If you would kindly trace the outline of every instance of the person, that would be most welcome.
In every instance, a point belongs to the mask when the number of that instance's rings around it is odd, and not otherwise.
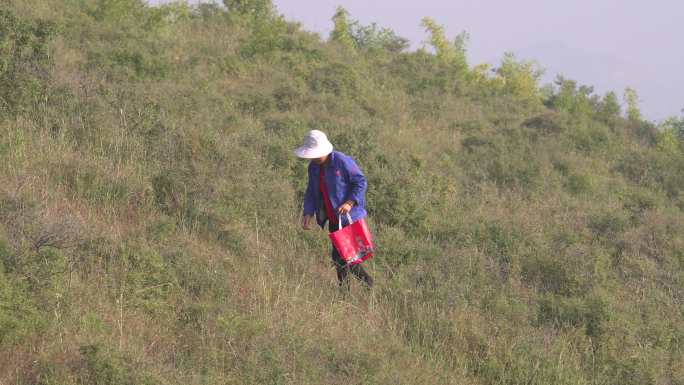
[[[347,213],[354,222],[367,216],[365,205],[365,195],[367,188],[366,178],[354,160],[349,156],[338,151],[334,151],[333,146],[324,133],[318,130],[312,130],[305,135],[303,145],[296,149],[295,153],[297,157],[310,160],[308,168],[308,183],[304,198],[303,213],[301,220],[301,224],[304,230],[310,230],[314,216],[320,228],[324,228],[327,220],[329,232],[335,231],[350,224],[347,218]],[[348,275],[350,271],[370,289],[373,285],[373,279],[360,264],[348,266],[333,245],[332,250],[332,259],[335,266],[340,287],[349,289]]]

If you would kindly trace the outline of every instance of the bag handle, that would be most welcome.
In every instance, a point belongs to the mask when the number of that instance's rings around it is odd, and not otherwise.
[[[341,219],[342,219],[340,214],[338,212],[338,230],[341,230],[342,228],[342,223]],[[347,221],[348,219],[348,223],[350,226],[353,222],[352,218],[349,213],[348,211],[346,214]]]

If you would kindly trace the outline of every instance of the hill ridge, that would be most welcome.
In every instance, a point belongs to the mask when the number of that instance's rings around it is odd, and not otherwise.
[[[561,77],[553,88],[540,86],[538,65],[507,55],[496,68],[466,63],[464,38],[455,42],[431,19],[423,22],[434,51],[407,51],[405,42],[388,29],[358,24],[341,8],[335,16],[336,32],[326,41],[279,16],[268,0],[226,0],[223,5],[173,3],[153,8],[138,0],[48,0],[32,2],[0,0],[0,39],[0,184],[0,383],[37,384],[245,383],[482,384],[679,384],[684,382],[684,268],[684,154],[682,120],[676,117],[659,127],[642,120],[634,102],[623,111],[615,93],[596,95],[591,88]],[[335,147],[355,158],[367,176],[369,220],[380,251],[368,266],[377,282],[370,294],[354,284],[349,295],[337,291],[326,234],[298,230],[307,165],[291,154],[307,130],[316,128],[328,133]]]

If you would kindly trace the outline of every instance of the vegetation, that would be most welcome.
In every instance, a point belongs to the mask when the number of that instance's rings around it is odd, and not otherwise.
[[[268,0],[227,0],[222,4],[148,6],[141,0],[0,0],[0,271],[0,384],[16,384],[684,384],[684,150],[682,118],[672,118],[660,128],[640,119],[635,92],[627,91],[627,118],[613,93],[597,96],[591,88],[561,77],[550,87],[539,86],[539,67],[507,55],[497,69],[465,62],[465,34],[451,43],[434,21],[424,21],[433,50],[406,51],[406,41],[375,25],[362,26],[342,9],[335,16],[336,31],[328,42],[281,18]],[[326,233],[298,230],[307,165],[291,155],[304,133],[313,127],[327,132],[338,149],[354,156],[367,174],[369,217],[380,250],[369,266],[377,285],[371,294],[354,284],[350,295],[337,291]]]

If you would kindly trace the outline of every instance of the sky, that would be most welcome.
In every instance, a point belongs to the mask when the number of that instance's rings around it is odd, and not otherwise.
[[[391,0],[272,0],[278,11],[288,20],[300,22],[304,29],[318,33],[326,39],[332,27],[331,18],[338,5],[346,8],[354,19],[365,25],[375,22],[380,26],[392,29],[397,35],[409,39],[413,49],[421,47],[428,36],[420,26],[422,17],[430,17],[445,27],[448,38],[454,38],[464,30],[470,35],[467,51],[470,64],[489,63],[496,66],[506,52],[513,52],[520,59],[537,61],[545,71],[543,83],[552,82],[558,73],[583,85],[593,86],[598,94],[613,90],[621,96],[627,86],[637,90],[642,113],[647,120],[659,121],[670,116],[682,116],[684,105],[684,0],[580,0],[564,1],[542,0],[423,0],[415,1]]]

